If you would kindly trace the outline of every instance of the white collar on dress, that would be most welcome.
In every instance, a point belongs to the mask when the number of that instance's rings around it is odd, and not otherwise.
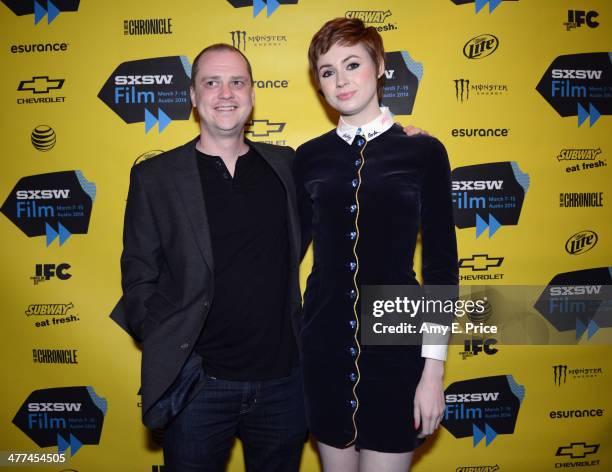
[[[353,126],[347,123],[340,117],[336,131],[339,137],[340,137],[351,146],[356,135],[362,135],[368,141],[372,140],[392,127],[394,123],[393,116],[387,107],[380,107],[381,114],[377,116],[374,120],[360,127]]]

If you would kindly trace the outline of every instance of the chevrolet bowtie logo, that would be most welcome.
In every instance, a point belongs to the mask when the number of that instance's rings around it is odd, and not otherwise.
[[[473,271],[485,271],[493,267],[500,267],[504,259],[503,257],[499,258],[494,257],[490,257],[486,254],[477,254],[479,255],[474,255],[470,258],[464,258],[459,260],[459,268],[469,268]]]
[[[266,137],[270,135],[270,133],[278,133],[282,132],[286,124],[287,123],[272,123],[267,119],[263,120],[253,120],[245,125],[245,134],[249,134],[255,137]]]
[[[562,446],[557,448],[556,456],[569,456],[573,459],[585,458],[588,454],[595,454],[598,450],[600,444],[588,445],[584,442],[573,442],[568,446]]]
[[[51,79],[47,76],[37,76],[32,78],[32,80],[20,81],[17,91],[31,91],[36,94],[42,94],[49,93],[50,90],[61,89],[64,83],[65,79]]]

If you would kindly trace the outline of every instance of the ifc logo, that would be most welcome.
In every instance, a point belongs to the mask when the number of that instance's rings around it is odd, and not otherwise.
[[[32,131],[31,136],[31,142],[35,149],[42,152],[46,152],[51,150],[55,146],[56,140],[56,133],[50,126],[46,125],[39,125]]]

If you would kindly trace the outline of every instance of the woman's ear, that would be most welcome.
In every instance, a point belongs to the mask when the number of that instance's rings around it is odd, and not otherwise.
[[[382,77],[385,71],[385,63],[384,58],[380,58],[379,63],[379,68],[378,72],[377,77],[380,78]]]

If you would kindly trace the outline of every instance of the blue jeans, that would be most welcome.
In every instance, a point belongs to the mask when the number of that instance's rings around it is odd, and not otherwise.
[[[220,472],[225,470],[235,437],[239,437],[243,445],[246,472],[298,472],[303,446],[306,439],[307,431],[304,408],[301,372],[296,367],[288,377],[264,381],[228,381],[208,376],[197,394],[167,427],[164,436],[164,458],[167,472]]]

